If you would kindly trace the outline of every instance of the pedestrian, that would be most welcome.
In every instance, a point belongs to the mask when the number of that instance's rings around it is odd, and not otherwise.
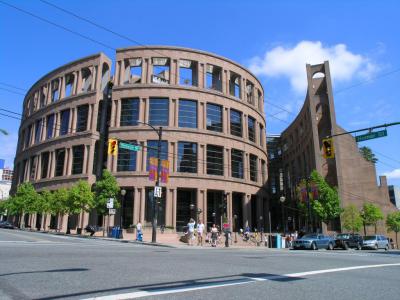
[[[139,241],[143,241],[142,225],[140,222],[141,221],[139,221],[136,226],[136,240]]]
[[[211,229],[211,238],[212,244],[211,242],[212,247],[216,247],[217,243],[218,235],[218,229],[214,223]]]
[[[197,233],[198,241],[197,245],[199,245],[203,246],[203,237],[204,225],[201,220],[199,220],[197,226]]]
[[[193,218],[192,217],[189,221],[188,225],[187,223],[188,229],[188,245],[193,245],[194,235],[195,222]]]

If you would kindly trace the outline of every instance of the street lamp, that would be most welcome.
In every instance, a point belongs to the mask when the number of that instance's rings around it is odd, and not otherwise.
[[[281,208],[282,218],[281,222],[282,222],[283,231],[285,231],[284,218],[284,206],[283,202],[284,203],[286,199],[284,196],[281,196],[279,199],[279,200],[281,204]]]
[[[157,157],[157,177],[154,191],[160,188],[159,183],[160,179],[161,167],[161,151],[162,131],[162,127],[160,126],[158,130],[153,126],[150,124],[145,122],[137,121],[137,123],[143,124],[148,126],[152,128],[157,134],[158,136]],[[158,210],[158,201],[156,196],[154,192],[152,209],[153,211],[152,234],[152,243],[156,243],[156,232],[157,228]]]
[[[122,188],[120,192],[122,197],[121,196],[121,201],[120,218],[120,236],[118,236],[122,239],[123,237],[123,233],[122,235],[123,229],[123,219],[124,203],[124,199],[126,194],[126,190]]]

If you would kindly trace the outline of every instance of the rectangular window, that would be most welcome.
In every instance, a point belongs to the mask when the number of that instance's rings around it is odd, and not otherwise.
[[[258,174],[257,161],[258,160],[257,156],[250,154],[249,158],[250,160],[250,180],[256,182],[257,180],[257,172]]]
[[[41,138],[42,122],[41,118],[40,120],[37,120],[35,126],[35,143],[36,143],[40,142]]]
[[[44,107],[46,103],[46,91],[45,87],[42,87],[40,93],[40,108]]]
[[[170,62],[168,58],[152,58],[153,70],[152,79],[152,83],[161,84],[169,84],[170,82]]]
[[[214,65],[207,64],[206,81],[206,88],[209,89],[220,91],[222,91],[222,68]]]
[[[250,81],[246,81],[246,94],[247,102],[251,104],[254,104],[254,86]]]
[[[222,126],[222,106],[214,104],[208,103],[207,104],[207,130],[215,131],[218,132],[222,132],[223,127]]]
[[[255,127],[256,123],[255,119],[249,116],[248,119],[248,132],[249,140],[253,142],[255,142]]]
[[[197,143],[185,142],[178,142],[178,172],[195,173],[197,173]]]
[[[156,140],[148,140],[147,143],[147,159],[146,170],[149,171],[150,162],[150,158],[152,157],[157,158],[158,141]],[[161,160],[168,160],[168,142],[166,141],[161,141],[161,150],[160,154]]]
[[[59,100],[59,80],[57,79],[58,80],[53,80],[51,84],[51,94],[52,102],[56,102],[55,101]]]
[[[230,79],[229,83],[230,95],[240,99],[241,97],[240,81],[241,79],[239,75],[232,72],[231,71]]]
[[[46,133],[46,139],[49,139],[53,137],[54,125],[54,114],[50,114],[52,115],[47,116],[46,121],[47,132]]]
[[[56,157],[56,161],[55,176],[63,176],[64,171],[65,155],[65,149],[57,149],[55,153]]]
[[[72,96],[73,90],[74,78],[74,74],[67,74],[65,77],[65,97],[67,97]]]
[[[29,125],[26,132],[25,141],[25,148],[29,147],[31,138],[32,125]]]
[[[33,181],[35,180],[36,171],[37,161],[37,156],[32,156],[30,159],[30,180]]]
[[[179,102],[179,127],[196,128],[197,128],[197,101],[180,99]]]
[[[84,151],[84,145],[79,145],[77,146],[73,146],[72,149],[73,154],[72,169],[72,174],[81,174],[83,173],[83,169]]]
[[[157,125],[158,126],[168,126],[169,120],[169,99],[167,98],[150,98],[149,117],[149,124],[153,125],[153,126]]]
[[[133,58],[131,59],[127,59],[124,61],[125,65],[125,75],[124,84],[134,83],[133,84],[141,83],[142,71],[142,59],[140,58]]]
[[[223,151],[223,147],[219,146],[211,145],[207,145],[207,174],[214,175],[224,175],[224,167],[223,162],[224,160],[223,155],[224,155]]]
[[[118,172],[127,171],[136,171],[136,162],[137,152],[121,148],[119,148],[118,151],[118,155],[117,170]],[[136,144],[138,142],[134,141],[124,141],[124,142],[132,144]]]
[[[244,176],[243,169],[243,151],[238,150],[236,149],[232,149],[231,152],[231,161],[232,173],[232,177],[236,178],[240,178],[243,179],[243,174]]]
[[[48,176],[49,157],[49,152],[43,152],[41,156],[41,178],[47,178]]]
[[[179,63],[179,69],[180,85],[192,86],[196,86],[198,85],[197,74],[197,62],[188,60],[180,60]]]
[[[82,105],[77,108],[77,115],[76,132],[80,132],[88,130],[87,129],[88,116],[89,106],[87,105]]]
[[[138,124],[137,122],[139,118],[139,99],[122,99],[121,104],[120,126],[135,126]]]
[[[231,109],[230,112],[230,130],[231,134],[237,136],[241,137],[242,135],[242,113],[238,111]]]
[[[70,110],[68,109],[61,112],[60,133],[60,135],[64,135],[68,134],[69,130],[69,124],[70,114]]]

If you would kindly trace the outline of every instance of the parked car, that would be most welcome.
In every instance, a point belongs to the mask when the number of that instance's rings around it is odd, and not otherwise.
[[[386,236],[380,235],[373,235],[369,236],[365,236],[363,239],[362,249],[363,248],[369,248],[377,250],[381,248],[382,249],[388,250],[389,248],[389,241]]]
[[[335,243],[334,247],[337,248],[341,248],[346,250],[350,248],[354,248],[358,250],[362,248],[363,243],[363,239],[362,238],[359,234],[344,233],[342,234],[338,234],[335,239]]]
[[[330,250],[334,248],[335,241],[332,237],[321,234],[307,234],[293,241],[293,249],[310,249],[315,250],[323,248]]]
[[[15,226],[14,225],[7,221],[1,221],[0,224],[0,228],[9,229],[15,229]]]

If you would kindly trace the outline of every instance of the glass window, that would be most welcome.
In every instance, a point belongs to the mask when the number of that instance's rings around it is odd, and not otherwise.
[[[197,143],[185,142],[179,142],[178,145],[178,172],[197,173]]]
[[[118,172],[125,171],[136,171],[136,162],[137,152],[121,148],[119,148],[118,151],[118,155],[117,170]],[[138,142],[134,141],[124,141],[124,142],[132,144],[136,144]]]
[[[59,80],[57,79],[58,80],[53,80],[51,84],[51,92],[52,90],[51,94],[52,102],[59,100]]]
[[[169,78],[170,80],[170,63],[169,58],[152,58],[153,70],[152,79],[152,83],[161,84],[168,84],[170,83]]]
[[[30,143],[31,136],[32,126],[33,125],[29,125],[26,132],[25,141],[25,148],[28,147],[29,147]]]
[[[54,114],[52,114],[48,116],[47,117],[46,119],[47,127],[46,139],[49,139],[53,137],[54,125]]]
[[[88,114],[89,106],[87,105],[81,105],[83,106],[79,106],[77,110],[77,118],[76,131],[79,132],[86,131],[87,129]]]
[[[56,161],[55,176],[63,176],[64,169],[65,155],[65,149],[60,149],[56,150]]]
[[[149,124],[153,125],[162,126],[168,126],[169,116],[169,99],[167,98],[150,98],[149,117]]]
[[[65,77],[65,97],[68,97],[72,95],[73,91],[74,78],[74,74],[67,74]]]
[[[136,126],[139,118],[139,99],[123,99],[121,102],[121,111],[120,122],[120,126]]]
[[[219,146],[211,145],[207,145],[207,174],[214,175],[224,175],[223,154],[223,147]]]
[[[150,162],[150,157],[158,158],[157,157],[158,141],[156,140],[148,140],[147,143],[147,164],[146,169],[148,172],[149,168]],[[160,154],[161,160],[168,160],[168,142],[166,141],[161,141],[161,152]]]
[[[242,135],[242,113],[238,111],[231,109],[230,112],[230,130],[231,134],[237,136],[241,137]]]
[[[193,86],[197,86],[197,62],[188,60],[180,60],[179,63],[179,75],[180,79],[179,83],[180,85]]]
[[[257,165],[257,156],[250,154],[249,159],[250,157],[250,180],[256,182],[257,180],[257,172],[258,174]]]
[[[243,172],[243,151],[238,150],[236,149],[232,149],[231,152],[231,159],[232,173],[232,177],[237,178],[243,178],[244,173]]]
[[[47,178],[48,176],[49,157],[49,152],[43,152],[41,156],[41,178]]]
[[[61,112],[61,118],[60,135],[66,135],[69,131],[69,125],[70,111],[69,109]]]
[[[83,169],[84,151],[84,145],[80,145],[72,147],[73,156],[72,167],[72,174],[81,174],[83,173]]]
[[[180,99],[179,102],[179,127],[196,128],[197,128],[197,101]]]
[[[208,103],[207,104],[207,130],[210,130],[218,132],[222,132],[222,106],[214,104]]]
[[[206,87],[207,89],[211,89],[219,91],[222,91],[222,68],[213,65],[207,64],[206,79]]]
[[[35,130],[35,143],[36,143],[40,142],[41,138],[42,121],[41,119],[36,121]]]
[[[255,142],[255,126],[256,122],[255,119],[249,116],[248,119],[248,132],[249,140],[253,142]]]

